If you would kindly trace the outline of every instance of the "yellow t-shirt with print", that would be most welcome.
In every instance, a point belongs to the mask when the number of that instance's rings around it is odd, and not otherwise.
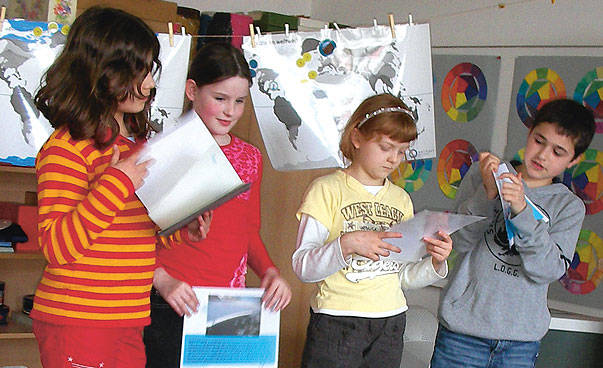
[[[406,191],[386,180],[382,189],[374,195],[367,191],[363,185],[355,179],[342,171],[338,171],[316,179],[307,190],[302,204],[297,214],[298,218],[304,213],[316,219],[330,231],[326,244],[332,241],[344,233],[360,230],[384,231],[394,224],[410,219],[413,215],[413,207],[410,197]],[[373,261],[354,255],[349,266],[317,283],[317,290],[311,301],[312,311],[327,314],[378,318],[390,316],[407,310],[405,297],[401,289],[399,279],[400,263],[395,261]]]

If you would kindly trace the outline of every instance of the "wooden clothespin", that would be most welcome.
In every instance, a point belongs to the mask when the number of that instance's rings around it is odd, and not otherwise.
[[[170,47],[174,47],[174,35],[172,22],[168,22],[168,26],[169,42]]]
[[[250,23],[249,26],[250,36],[251,44],[252,48],[255,48],[256,45],[255,40],[255,33],[254,28],[252,23]]]
[[[395,27],[394,17],[393,14],[389,14],[388,17],[391,31],[392,35],[393,40],[394,39],[396,38]]]
[[[0,32],[1,32],[3,28],[3,24],[5,19],[6,13],[6,6],[2,6],[1,8],[0,15]]]

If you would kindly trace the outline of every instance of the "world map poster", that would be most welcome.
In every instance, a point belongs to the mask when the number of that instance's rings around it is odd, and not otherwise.
[[[401,98],[412,111],[417,121],[419,136],[411,145],[406,157],[414,159],[432,158],[436,155],[433,104],[433,87],[429,24],[415,25],[395,25],[395,39],[391,29],[385,26],[379,26],[362,28],[326,29],[316,32],[299,32],[287,34],[263,35],[255,38],[255,45],[251,45],[251,37],[245,37],[242,46],[252,72],[253,82],[251,96],[260,129],[272,167],[282,171],[345,166],[339,151],[339,142],[342,131],[355,108],[366,98],[374,94],[389,93]]]
[[[53,130],[47,119],[38,111],[33,102],[43,74],[53,62],[62,49],[69,31],[69,26],[53,22],[37,22],[21,20],[5,20],[0,39],[0,108],[3,113],[0,122],[0,164],[8,164],[18,166],[34,166],[36,154]],[[174,124],[181,113],[184,101],[184,90],[191,40],[190,36],[174,35],[174,46],[170,46],[168,34],[158,34],[161,47],[160,59],[162,63],[162,77],[156,80],[157,92],[151,111],[152,126],[159,131]]]

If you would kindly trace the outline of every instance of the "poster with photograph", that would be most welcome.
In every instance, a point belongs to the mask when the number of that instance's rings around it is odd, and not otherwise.
[[[193,287],[200,304],[197,312],[184,318],[181,357],[180,367],[251,368],[278,368],[278,352],[280,317],[280,312],[276,312],[263,308],[261,299],[264,290],[255,288],[225,288]]]
[[[411,145],[406,156],[418,159],[435,157],[435,140],[433,106],[433,83],[431,69],[431,56],[429,24],[412,25],[396,25],[394,39],[390,27],[380,26],[362,28],[326,29],[315,32],[297,32],[289,34],[263,35],[255,39],[255,45],[251,45],[251,37],[245,36],[242,48],[252,71],[253,82],[251,96],[259,126],[272,166],[281,171],[345,166],[339,151],[340,135],[353,111],[366,98],[374,94],[387,93],[400,97],[412,111],[417,121],[419,136]]]

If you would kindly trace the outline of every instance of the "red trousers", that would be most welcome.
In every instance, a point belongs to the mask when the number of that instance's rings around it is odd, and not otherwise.
[[[95,328],[61,325],[56,325],[35,320],[33,320],[33,329],[39,346],[41,361],[44,368],[144,368],[146,363],[145,350],[142,338],[143,327],[109,328]]]

